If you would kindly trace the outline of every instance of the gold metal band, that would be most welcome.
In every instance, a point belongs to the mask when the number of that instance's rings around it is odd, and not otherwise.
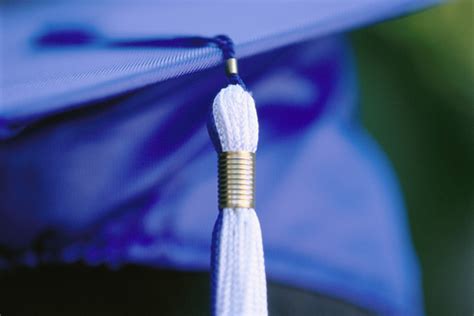
[[[255,208],[255,153],[238,151],[240,152],[224,152],[219,154],[218,169],[218,184],[219,206],[220,209],[227,208]]]
[[[231,75],[236,74],[234,75],[238,74],[238,68],[237,59],[235,58],[230,58],[226,60],[226,72],[228,76]]]

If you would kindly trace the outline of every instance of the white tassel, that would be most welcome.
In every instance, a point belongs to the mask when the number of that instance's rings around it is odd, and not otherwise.
[[[266,282],[261,231],[257,216],[253,208],[223,208],[221,212],[213,236],[213,295],[213,314],[219,316],[235,315],[250,316],[267,315]],[[256,152],[258,141],[258,120],[254,101],[251,95],[239,85],[230,85],[221,90],[214,100],[213,109],[213,117],[220,144],[218,151],[227,152]]]

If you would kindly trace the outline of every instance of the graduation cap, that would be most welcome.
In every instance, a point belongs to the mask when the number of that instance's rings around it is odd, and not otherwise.
[[[82,260],[92,265],[102,263],[114,266],[131,263],[191,270],[209,269],[210,237],[216,206],[216,160],[204,126],[211,116],[211,132],[219,157],[219,215],[214,232],[213,255],[213,312],[217,315],[263,315],[267,314],[265,275],[260,227],[254,209],[256,203],[264,234],[266,272],[271,279],[346,300],[379,313],[416,315],[422,313],[417,262],[406,232],[403,206],[394,176],[383,155],[356,122],[355,109],[357,101],[354,62],[341,32],[427,7],[436,1],[323,1],[295,3],[113,3],[67,2],[2,4],[2,70],[0,114],[0,244],[4,250],[0,258],[0,266],[46,262],[74,262]],[[261,125],[258,161],[258,199],[254,199],[255,157],[259,131]],[[222,67],[223,62],[227,64],[228,88]],[[236,67],[236,56],[240,61],[242,81]],[[31,250],[40,241],[41,251]]]

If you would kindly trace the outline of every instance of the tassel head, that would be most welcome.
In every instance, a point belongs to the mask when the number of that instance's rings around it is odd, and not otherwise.
[[[249,92],[245,90],[239,85],[229,85],[218,93],[214,100],[212,112],[215,128],[220,144],[220,148],[215,149],[223,152],[232,152],[245,151],[255,153],[257,149],[258,139],[258,121],[254,99]]]

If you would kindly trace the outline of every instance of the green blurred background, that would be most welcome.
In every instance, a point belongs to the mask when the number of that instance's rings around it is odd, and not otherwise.
[[[421,263],[427,315],[473,315],[474,285],[474,169],[474,37],[473,26],[474,14],[473,1],[462,1],[447,4],[407,17],[387,22],[355,32],[352,36],[360,74],[362,113],[364,124],[389,156],[400,180],[408,211],[413,240]]]

